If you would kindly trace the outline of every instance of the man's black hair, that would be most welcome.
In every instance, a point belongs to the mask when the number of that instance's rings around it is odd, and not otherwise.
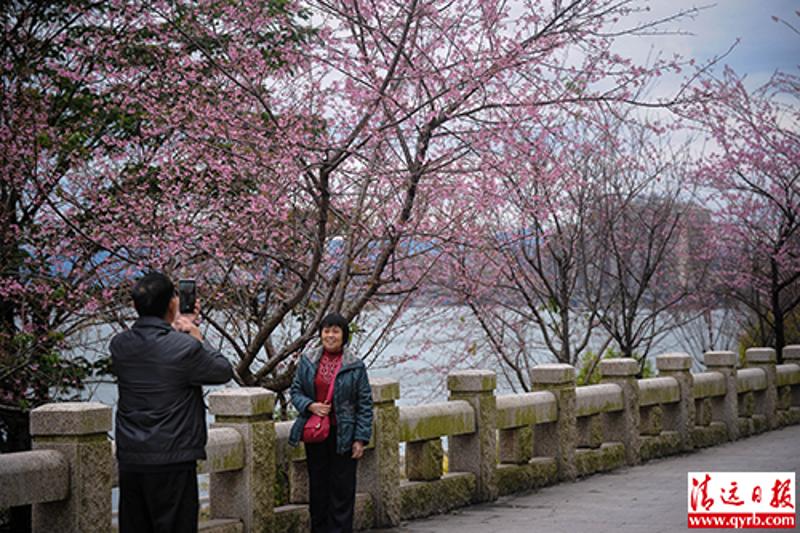
[[[343,345],[347,345],[349,338],[349,323],[343,316],[337,313],[330,313],[324,317],[320,325],[320,335],[325,327],[337,326],[343,331]]]
[[[136,282],[132,290],[132,297],[134,302],[134,306],[140,317],[149,316],[163,318],[166,316],[170,301],[175,293],[175,289],[174,285],[170,279],[162,273],[153,271],[146,274]]]

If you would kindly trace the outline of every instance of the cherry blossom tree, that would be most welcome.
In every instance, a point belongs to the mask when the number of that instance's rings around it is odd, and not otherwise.
[[[599,319],[603,327],[613,339],[615,347],[622,356],[638,359],[643,370],[651,349],[660,337],[693,318],[684,312],[694,304],[693,297],[704,284],[711,250],[707,233],[709,213],[693,202],[684,155],[670,153],[657,145],[636,141],[633,152],[637,155],[624,166],[617,166],[607,179],[604,193],[597,205],[599,218],[597,238],[605,245],[607,252],[597,257],[596,267],[604,272],[602,293],[603,304]]]
[[[468,343],[479,343],[482,349],[494,354],[513,389],[529,390],[530,367],[547,359],[575,365],[587,348],[597,325],[601,282],[587,282],[588,277],[601,273],[590,268],[590,258],[602,251],[598,241],[590,237],[589,226],[597,187],[595,180],[598,164],[597,137],[590,138],[591,128],[569,128],[553,123],[545,131],[523,133],[518,131],[515,139],[497,147],[491,166],[503,168],[499,187],[474,195],[476,207],[486,197],[484,215],[467,219],[463,233],[474,235],[472,240],[448,248],[449,261],[438,283],[447,289],[454,299],[468,309],[477,329],[463,339]],[[496,163],[505,159],[516,161],[513,168],[504,168]],[[492,156],[484,152],[484,161]]]
[[[643,365],[652,345],[665,333],[689,320],[689,304],[705,277],[708,249],[706,239],[708,213],[691,202],[691,191],[687,189],[687,157],[684,149],[670,151],[658,124],[639,123],[624,113],[599,115],[588,127],[560,129],[562,135],[535,139],[542,147],[534,152],[532,138],[502,149],[503,156],[516,161],[494,201],[494,211],[471,221],[473,243],[452,248],[453,259],[441,284],[470,309],[478,333],[467,340],[492,353],[514,388],[529,389],[530,366],[547,360],[586,366],[588,377],[608,347],[624,356],[637,358]]]
[[[710,204],[716,208],[717,235],[721,249],[716,272],[717,288],[747,308],[754,321],[750,326],[758,333],[754,341],[761,345],[775,346],[779,353],[786,344],[800,340],[787,338],[787,323],[800,309],[800,152],[799,113],[800,81],[795,73],[776,73],[769,82],[754,90],[748,90],[744,79],[728,68],[719,78],[707,77],[698,91],[716,95],[713,100],[698,102],[684,112],[702,126],[716,146],[716,151],[705,158],[696,174],[699,183],[706,188]]]
[[[126,324],[127,281],[148,267],[199,280],[208,330],[236,360],[241,382],[285,391],[299,354],[316,338],[319,320],[332,309],[359,323],[370,306],[390,306],[390,325],[441,258],[444,244],[467,241],[457,221],[480,214],[488,206],[468,200],[474,191],[500,187],[517,162],[484,156],[499,144],[515,142],[516,132],[548,127],[554,116],[577,117],[603,105],[632,103],[647,76],[674,65],[664,61],[643,67],[609,51],[616,35],[647,30],[650,24],[619,28],[637,8],[635,2],[604,0],[511,4],[473,0],[421,2],[224,2],[220,0],[116,2],[77,3],[43,22],[36,35],[53,33],[60,49],[43,61],[48,77],[28,82],[28,87],[53,87],[85,98],[81,112],[70,112],[76,154],[65,167],[47,146],[54,136],[40,137],[45,119],[7,121],[7,135],[28,136],[19,145],[40,147],[27,164],[37,169],[36,180],[8,165],[8,176],[36,191],[44,211],[33,227],[49,233],[31,248],[36,259],[69,257],[69,264],[87,264],[84,285],[68,281],[65,299],[86,317]],[[11,26],[30,11],[27,3],[13,3],[17,13],[5,18]],[[4,291],[30,292],[15,274]],[[58,28],[61,19],[82,29],[72,38]],[[38,59],[32,51],[14,51],[21,64]],[[546,147],[532,145],[530,158],[545,157]],[[34,107],[11,103],[15,114]],[[58,169],[45,177],[40,168]]]
[[[457,239],[453,222],[468,215],[464,195],[486,183],[487,172],[478,172],[485,149],[513,134],[519,124],[532,125],[562,110],[630,99],[646,70],[608,52],[613,36],[603,34],[603,27],[634,9],[628,2],[578,1],[567,4],[506,6],[492,2],[465,1],[442,3],[289,3],[285,13],[272,14],[268,3],[226,7],[208,1],[190,9],[178,2],[120,6],[113,16],[114,38],[98,46],[114,59],[102,74],[102,84],[127,88],[120,106],[142,116],[138,146],[128,143],[115,154],[98,157],[74,182],[78,184],[69,200],[73,206],[88,198],[105,208],[95,209],[91,238],[134,263],[200,278],[207,290],[207,321],[237,358],[241,381],[281,390],[288,386],[297,356],[316,336],[318,322],[328,310],[337,310],[354,319],[370,304],[405,302],[437,260],[437,241]],[[141,45],[159,58],[143,69],[137,55],[118,53]],[[299,20],[309,23],[283,39],[281,31]]]
[[[102,2],[73,1],[60,3],[8,2],[1,9],[3,24],[2,58],[3,66],[0,105],[0,152],[2,160],[0,184],[0,394],[0,450],[28,448],[27,410],[51,399],[70,397],[87,376],[102,368],[83,357],[67,357],[63,354],[75,332],[96,320],[97,303],[110,296],[96,280],[107,263],[99,248],[84,239],[58,216],[52,207],[68,186],[70,173],[90,159],[92,150],[100,149],[103,137],[123,138],[128,134],[126,116],[108,102],[104,95],[90,90],[87,81],[96,58],[89,50],[91,41],[104,31],[94,19],[102,16],[108,6]],[[85,203],[72,214],[76,225],[93,207]],[[76,56],[69,51],[80,46],[86,51]]]

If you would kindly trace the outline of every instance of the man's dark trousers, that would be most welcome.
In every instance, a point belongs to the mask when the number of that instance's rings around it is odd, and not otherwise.
[[[129,467],[120,466],[119,479],[120,496],[119,511],[119,533],[196,533],[198,529],[198,489],[196,467],[194,462],[172,465],[144,466]]]

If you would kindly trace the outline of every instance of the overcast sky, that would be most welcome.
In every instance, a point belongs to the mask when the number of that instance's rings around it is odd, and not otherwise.
[[[694,18],[668,24],[670,29],[688,32],[693,35],[652,36],[622,40],[619,50],[638,58],[646,57],[649,50],[663,50],[669,56],[674,52],[686,57],[692,57],[701,62],[724,53],[739,39],[739,43],[722,63],[732,66],[739,74],[748,74],[748,85],[759,85],[765,81],[778,69],[785,71],[797,73],[800,63],[800,35],[781,22],[776,23],[771,17],[776,16],[790,23],[800,32],[800,0],[719,0],[715,3],[686,0],[650,0],[651,12],[647,14],[648,18],[666,16],[682,9],[705,6],[709,6]]]

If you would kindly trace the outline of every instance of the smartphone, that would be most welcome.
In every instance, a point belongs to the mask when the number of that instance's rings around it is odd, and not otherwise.
[[[192,279],[181,279],[178,283],[178,288],[180,303],[179,309],[181,314],[190,314],[194,313],[196,298],[196,282]]]

